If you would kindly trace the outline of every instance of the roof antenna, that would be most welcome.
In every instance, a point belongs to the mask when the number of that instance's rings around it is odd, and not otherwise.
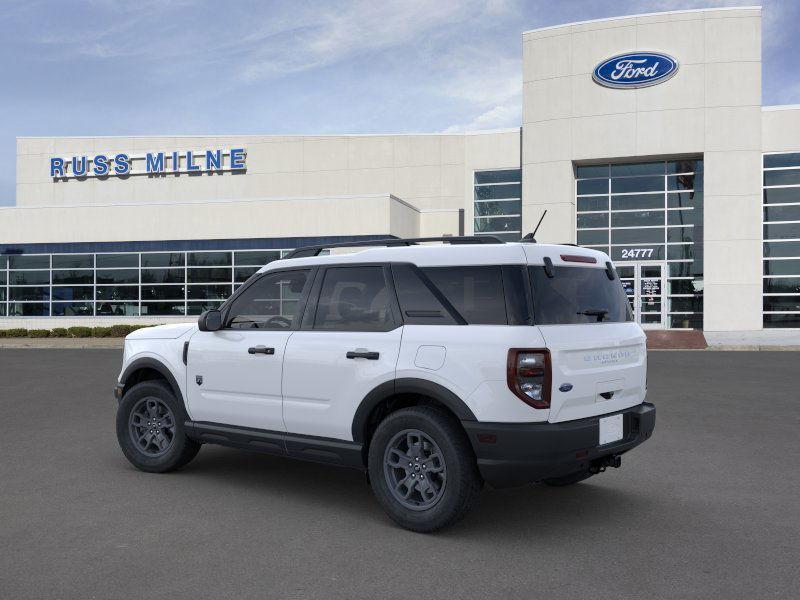
[[[542,215],[533,232],[527,234],[522,238],[521,242],[536,243],[535,235],[537,232],[544,218],[548,211],[546,208]]]

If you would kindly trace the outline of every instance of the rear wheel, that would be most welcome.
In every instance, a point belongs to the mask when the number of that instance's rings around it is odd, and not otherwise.
[[[138,469],[148,472],[166,472],[180,468],[192,460],[199,450],[201,445],[185,435],[184,424],[186,417],[185,410],[166,383],[156,380],[149,380],[134,385],[123,396],[117,411],[116,426],[118,441],[124,455]]]
[[[562,487],[574,484],[584,480],[592,476],[594,474],[587,470],[585,470],[559,477],[545,479],[541,481],[548,486],[558,487]]]
[[[462,429],[450,415],[431,407],[412,407],[392,413],[378,426],[369,448],[369,472],[373,490],[382,507],[393,520],[405,528],[419,532],[429,532],[449,525],[463,517],[477,500],[482,483],[470,445]]]

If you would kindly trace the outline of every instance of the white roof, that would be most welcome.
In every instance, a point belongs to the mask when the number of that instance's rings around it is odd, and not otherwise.
[[[544,257],[549,257],[554,265],[585,266],[593,266],[588,263],[580,263],[562,260],[561,256],[576,255],[595,258],[597,267],[605,267],[605,262],[610,260],[606,253],[576,246],[527,243],[508,243],[504,244],[451,244],[354,248],[352,252],[313,257],[293,258],[273,261],[260,270],[265,271],[289,267],[301,267],[321,265],[375,262],[408,262],[421,266],[486,265],[501,264],[544,264]]]

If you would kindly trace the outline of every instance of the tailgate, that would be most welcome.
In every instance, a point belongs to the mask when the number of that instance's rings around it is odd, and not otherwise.
[[[640,327],[634,322],[564,325],[544,325],[539,328],[551,353],[552,375],[551,406],[548,421],[555,422],[574,420],[613,412],[639,404],[644,401],[646,389],[646,338]]]

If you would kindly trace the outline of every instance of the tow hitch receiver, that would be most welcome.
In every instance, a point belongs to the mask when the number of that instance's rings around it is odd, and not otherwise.
[[[621,465],[621,457],[618,455],[609,455],[596,460],[591,463],[589,470],[593,475],[604,471],[608,468],[619,468]]]

